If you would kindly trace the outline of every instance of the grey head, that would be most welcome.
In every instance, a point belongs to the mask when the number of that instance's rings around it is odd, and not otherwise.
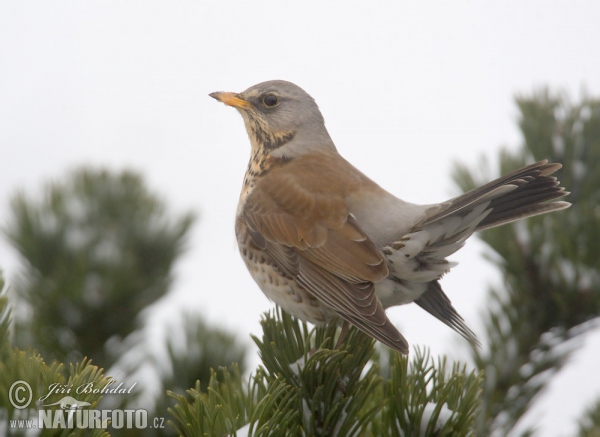
[[[210,96],[224,103],[237,109],[242,116],[252,145],[253,150],[269,153],[274,156],[292,158],[313,150],[330,150],[335,151],[335,147],[325,127],[324,120],[314,99],[301,88],[290,82],[279,80],[274,80],[257,84],[240,93],[219,92],[211,93]]]

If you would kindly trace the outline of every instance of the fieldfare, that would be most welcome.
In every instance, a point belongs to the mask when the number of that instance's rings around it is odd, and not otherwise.
[[[402,354],[408,354],[408,343],[387,317],[385,308],[414,302],[472,342],[478,341],[440,287],[439,279],[455,264],[445,259],[461,248],[473,232],[497,226],[523,218],[567,208],[569,203],[555,200],[567,194],[551,174],[561,168],[560,164],[543,161],[522,168],[460,196],[439,204],[421,205],[405,202],[383,189],[348,162],[339,154],[325,126],[323,118],[314,99],[299,87],[289,82],[276,80],[258,84],[241,93],[214,92],[210,96],[238,110],[244,121],[251,145],[251,153],[237,209],[235,229],[240,252],[251,275],[268,298],[299,319],[318,325],[346,321]]]

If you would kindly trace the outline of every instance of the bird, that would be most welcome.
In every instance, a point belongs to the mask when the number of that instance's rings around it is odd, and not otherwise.
[[[446,259],[461,248],[473,233],[524,218],[567,208],[571,203],[556,200],[568,194],[553,175],[562,165],[543,160],[514,171],[467,193],[441,203],[422,205],[404,201],[382,188],[340,155],[325,126],[324,119],[314,99],[300,87],[288,81],[273,80],[257,84],[240,93],[215,92],[208,95],[241,113],[251,146],[250,158],[244,178],[235,217],[235,233],[240,253],[251,276],[269,299],[300,320],[320,326],[335,323],[344,327],[352,325],[394,350],[406,355],[410,351],[408,342],[386,315],[386,308],[413,302],[473,343],[478,343],[476,336],[466,324],[440,286],[439,279],[457,264]]]

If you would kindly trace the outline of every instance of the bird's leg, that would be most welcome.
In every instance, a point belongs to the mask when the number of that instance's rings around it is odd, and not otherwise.
[[[337,341],[334,349],[339,350],[341,346],[345,341],[347,337],[349,331],[350,325],[345,319],[342,324],[341,330]],[[337,382],[337,388],[345,397],[346,393],[346,382],[340,375]]]
[[[341,331],[334,349],[339,350],[341,346],[344,342],[347,336],[350,325],[347,321],[344,320],[342,324]]]

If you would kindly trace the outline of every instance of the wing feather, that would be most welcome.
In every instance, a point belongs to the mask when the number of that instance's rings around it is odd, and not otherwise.
[[[334,196],[331,190],[308,190],[289,177],[278,178],[278,183],[272,183],[275,176],[267,175],[259,181],[247,198],[239,218],[245,224],[253,244],[267,253],[283,273],[293,278],[319,300],[332,309],[341,317],[390,347],[404,354],[408,353],[408,343],[387,317],[383,308],[375,293],[374,284],[388,276],[388,270],[384,256],[361,228],[355,219],[348,211],[342,196]]]

